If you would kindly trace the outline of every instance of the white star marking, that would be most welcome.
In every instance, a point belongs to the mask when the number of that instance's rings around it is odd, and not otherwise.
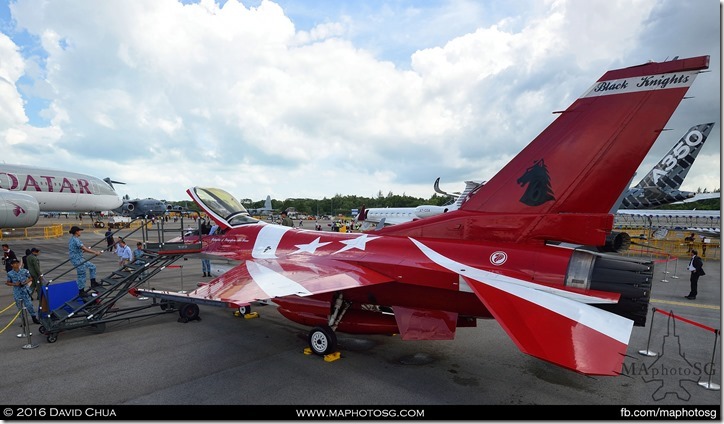
[[[366,234],[363,235],[354,239],[352,239],[339,242],[346,245],[346,246],[335,252],[332,254],[338,253],[355,248],[359,249],[364,251],[366,247],[366,243],[380,237],[370,237]]]
[[[317,237],[312,243],[306,244],[295,245],[299,250],[290,254],[292,254],[304,252],[315,253],[316,249],[317,249],[331,243],[332,242],[328,242],[320,243],[321,237]]]

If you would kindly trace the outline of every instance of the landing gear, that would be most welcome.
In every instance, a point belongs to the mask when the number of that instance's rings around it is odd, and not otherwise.
[[[337,338],[332,328],[328,326],[319,326],[321,327],[316,327],[311,330],[308,337],[308,342],[310,347],[314,354],[321,356],[329,354],[337,350]]]
[[[104,228],[106,224],[102,221],[95,221],[93,225],[94,225],[95,228]]]
[[[342,293],[336,293],[330,303],[330,313],[328,319],[328,325],[314,327],[310,332],[308,336],[308,343],[313,353],[320,356],[324,356],[335,352],[337,348],[337,338],[334,331],[347,310],[351,306],[351,302],[343,299]]]
[[[251,313],[251,307],[250,305],[246,305],[238,308],[238,312],[240,315],[241,316]]]

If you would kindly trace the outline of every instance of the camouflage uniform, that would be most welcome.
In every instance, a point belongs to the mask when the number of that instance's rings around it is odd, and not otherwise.
[[[96,275],[96,266],[89,261],[84,263],[83,251],[82,249],[83,243],[79,237],[71,236],[69,243],[69,257],[70,261],[76,268],[77,274],[77,278],[76,282],[79,290],[84,290],[86,283],[86,269],[89,269],[91,281],[95,281]]]
[[[13,296],[18,310],[22,310],[23,303],[33,319],[34,323],[37,319],[36,312],[30,298],[28,289],[25,284],[30,277],[30,274],[28,270],[20,267],[18,270],[10,270],[7,274],[7,285],[13,285]]]

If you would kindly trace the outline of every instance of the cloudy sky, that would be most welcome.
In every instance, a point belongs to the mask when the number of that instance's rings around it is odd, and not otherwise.
[[[682,187],[687,190],[720,188],[720,43],[720,0],[384,0],[350,1],[288,0],[269,1],[209,0],[13,0],[0,3],[0,149],[3,162],[70,170],[126,182],[117,188],[121,195],[187,201],[185,189],[196,185],[222,187],[241,199],[329,198],[337,194],[375,196],[378,192],[430,197],[437,176],[444,191],[462,191],[466,180],[488,180],[555,118],[552,112],[566,108],[607,70],[680,57],[711,55],[710,72],[699,76],[670,122],[639,169],[635,183],[696,123],[717,123]]]

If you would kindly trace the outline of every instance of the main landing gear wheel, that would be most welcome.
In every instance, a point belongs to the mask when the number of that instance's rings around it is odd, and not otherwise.
[[[309,346],[316,355],[323,356],[336,351],[337,345],[337,340],[336,335],[330,326],[320,326],[312,329],[309,334],[308,339]]]
[[[242,306],[238,308],[238,311],[241,317],[247,314],[251,313],[251,306],[249,305],[245,305],[247,306]]]
[[[46,334],[46,330],[44,326],[41,325],[39,328],[39,330],[40,334],[44,335]]]
[[[199,315],[199,309],[198,305],[194,304],[184,304],[179,311],[180,316],[179,321],[185,323],[192,320],[200,320]]]
[[[47,342],[50,343],[54,343],[56,342],[58,337],[57,334],[48,334],[46,338]]]

